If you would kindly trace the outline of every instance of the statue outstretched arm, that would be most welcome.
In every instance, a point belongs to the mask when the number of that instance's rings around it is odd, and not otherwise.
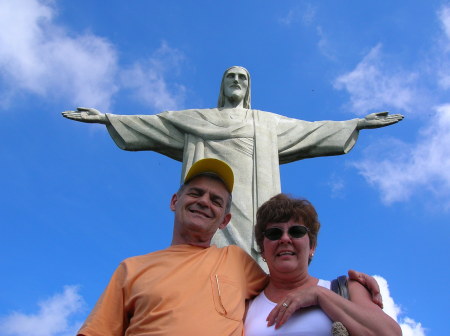
[[[378,128],[388,126],[396,123],[402,120],[404,116],[400,114],[390,114],[387,112],[379,112],[373,113],[368,115],[362,119],[359,120],[357,126],[357,130],[365,129]]]
[[[98,123],[107,125],[110,123],[108,119],[105,114],[93,108],[78,107],[76,111],[66,111],[62,112],[63,117],[81,122],[90,123]]]

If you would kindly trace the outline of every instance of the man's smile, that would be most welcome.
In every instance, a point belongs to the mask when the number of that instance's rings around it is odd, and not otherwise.
[[[210,218],[214,217],[213,216],[201,210],[194,208],[188,208],[189,212],[196,214],[198,214],[205,217]]]

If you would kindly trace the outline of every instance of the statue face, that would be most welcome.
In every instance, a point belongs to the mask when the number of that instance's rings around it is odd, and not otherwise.
[[[232,67],[234,68],[229,69],[225,75],[224,80],[224,94],[228,99],[233,100],[243,100],[247,91],[249,82],[248,80],[247,73],[242,68],[236,68]]]

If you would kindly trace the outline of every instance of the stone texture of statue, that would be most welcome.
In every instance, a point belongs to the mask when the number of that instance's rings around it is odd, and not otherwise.
[[[263,266],[254,241],[253,227],[257,208],[272,196],[281,191],[279,165],[307,158],[344,154],[351,150],[355,143],[361,129],[376,128],[393,124],[403,119],[402,115],[383,112],[370,114],[364,118],[345,121],[321,121],[311,122],[289,118],[273,113],[251,109],[251,82],[249,73],[245,68],[234,66],[225,71],[222,80],[217,108],[207,109],[196,109],[163,112],[155,115],[124,115],[104,114],[92,108],[79,108],[75,111],[62,112],[63,116],[76,121],[105,124],[112,138],[121,149],[133,151],[149,150],[157,152],[182,162],[181,181],[194,162],[202,158],[217,158],[226,162],[231,166],[235,174],[235,188],[233,193],[232,220],[225,229],[218,232],[213,239],[213,243],[222,246],[232,244],[239,245],[256,259]]]

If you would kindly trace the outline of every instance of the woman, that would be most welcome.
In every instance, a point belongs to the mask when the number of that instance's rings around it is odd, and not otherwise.
[[[332,323],[338,321],[343,324],[351,335],[402,335],[401,329],[398,324],[373,303],[366,288],[354,281],[348,281],[350,300],[347,300],[330,290],[330,282],[313,277],[308,272],[308,266],[313,257],[317,243],[317,237],[320,226],[317,214],[313,206],[306,200],[293,199],[283,194],[278,194],[262,205],[257,212],[257,223],[255,227],[255,236],[263,258],[267,263],[270,273],[270,281],[264,291],[249,304],[245,322],[245,336],[284,335],[332,335]]]

